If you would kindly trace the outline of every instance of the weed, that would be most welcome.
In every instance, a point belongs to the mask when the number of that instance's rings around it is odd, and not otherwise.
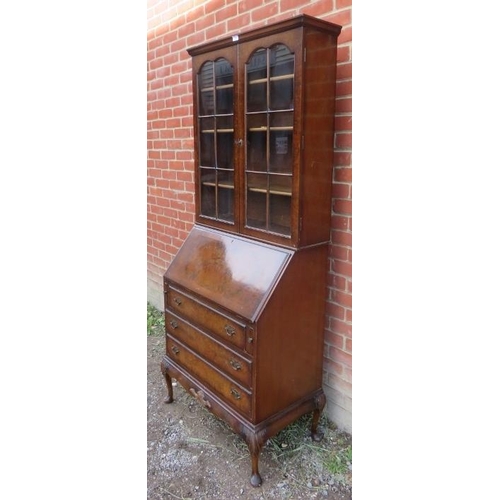
[[[147,335],[162,335],[164,332],[165,322],[163,313],[157,309],[151,304],[148,301],[147,306]]]
[[[350,466],[352,462],[352,448],[350,445],[345,448],[340,450],[332,450],[332,451],[325,460],[324,463],[325,467],[333,474],[338,475],[342,475],[348,472]]]

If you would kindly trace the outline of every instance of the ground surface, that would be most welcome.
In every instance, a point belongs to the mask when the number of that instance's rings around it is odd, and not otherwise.
[[[148,465],[148,500],[181,499],[202,499],[215,498],[223,500],[248,499],[322,499],[345,500],[351,499],[351,436],[337,431],[323,417],[321,422],[325,435],[321,443],[314,443],[309,436],[310,416],[305,416],[296,424],[291,425],[267,443],[260,455],[259,468],[263,481],[262,487],[254,488],[249,484],[251,465],[248,450],[243,440],[232,432],[226,424],[209,413],[179,385],[174,385],[174,403],[164,404],[166,392],[160,364],[164,349],[164,340],[159,328],[157,333],[148,336],[148,401],[147,455]]]

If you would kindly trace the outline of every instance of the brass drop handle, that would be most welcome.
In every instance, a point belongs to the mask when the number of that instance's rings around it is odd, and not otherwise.
[[[235,328],[227,324],[226,324],[224,328],[228,336],[233,336],[236,332]]]
[[[232,396],[236,399],[238,400],[241,399],[241,395],[240,394],[236,389],[232,388],[231,391]]]
[[[182,303],[181,299],[177,297],[174,297],[173,299],[174,303],[180,306]]]
[[[176,355],[178,355],[180,352],[179,348],[176,346],[172,346],[171,351],[172,349],[172,352]]]
[[[231,359],[230,358],[229,363],[235,371],[241,370],[241,364],[237,361],[233,359]]]
[[[173,329],[177,329],[178,327],[178,325],[176,321],[175,320],[171,320],[169,323]]]

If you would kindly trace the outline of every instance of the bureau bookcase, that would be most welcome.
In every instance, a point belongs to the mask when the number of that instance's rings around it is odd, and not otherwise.
[[[251,459],[251,485],[258,486],[262,481],[258,467],[260,450],[268,439],[305,413],[312,412],[312,438],[319,441],[318,420],[326,402],[322,387],[323,344],[328,246],[330,235],[337,39],[341,26],[303,15],[189,49],[192,60],[195,152],[195,225],[164,275],[166,350],[160,366],[167,386],[167,404],[173,401],[172,378],[176,379],[202,405],[229,424],[248,443]]]

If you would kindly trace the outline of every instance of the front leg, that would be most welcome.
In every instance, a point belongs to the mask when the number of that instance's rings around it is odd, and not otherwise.
[[[262,479],[259,472],[258,465],[260,453],[263,446],[266,440],[266,430],[262,430],[256,433],[250,431],[244,432],[244,438],[247,443],[251,456],[252,467],[252,471],[251,475],[250,482],[253,487],[259,487],[262,483]]]
[[[164,356],[161,362],[161,371],[165,379],[167,390],[167,396],[165,400],[165,403],[172,403],[173,401],[173,392],[172,381],[171,377],[168,373],[167,369],[168,363],[167,358]]]

